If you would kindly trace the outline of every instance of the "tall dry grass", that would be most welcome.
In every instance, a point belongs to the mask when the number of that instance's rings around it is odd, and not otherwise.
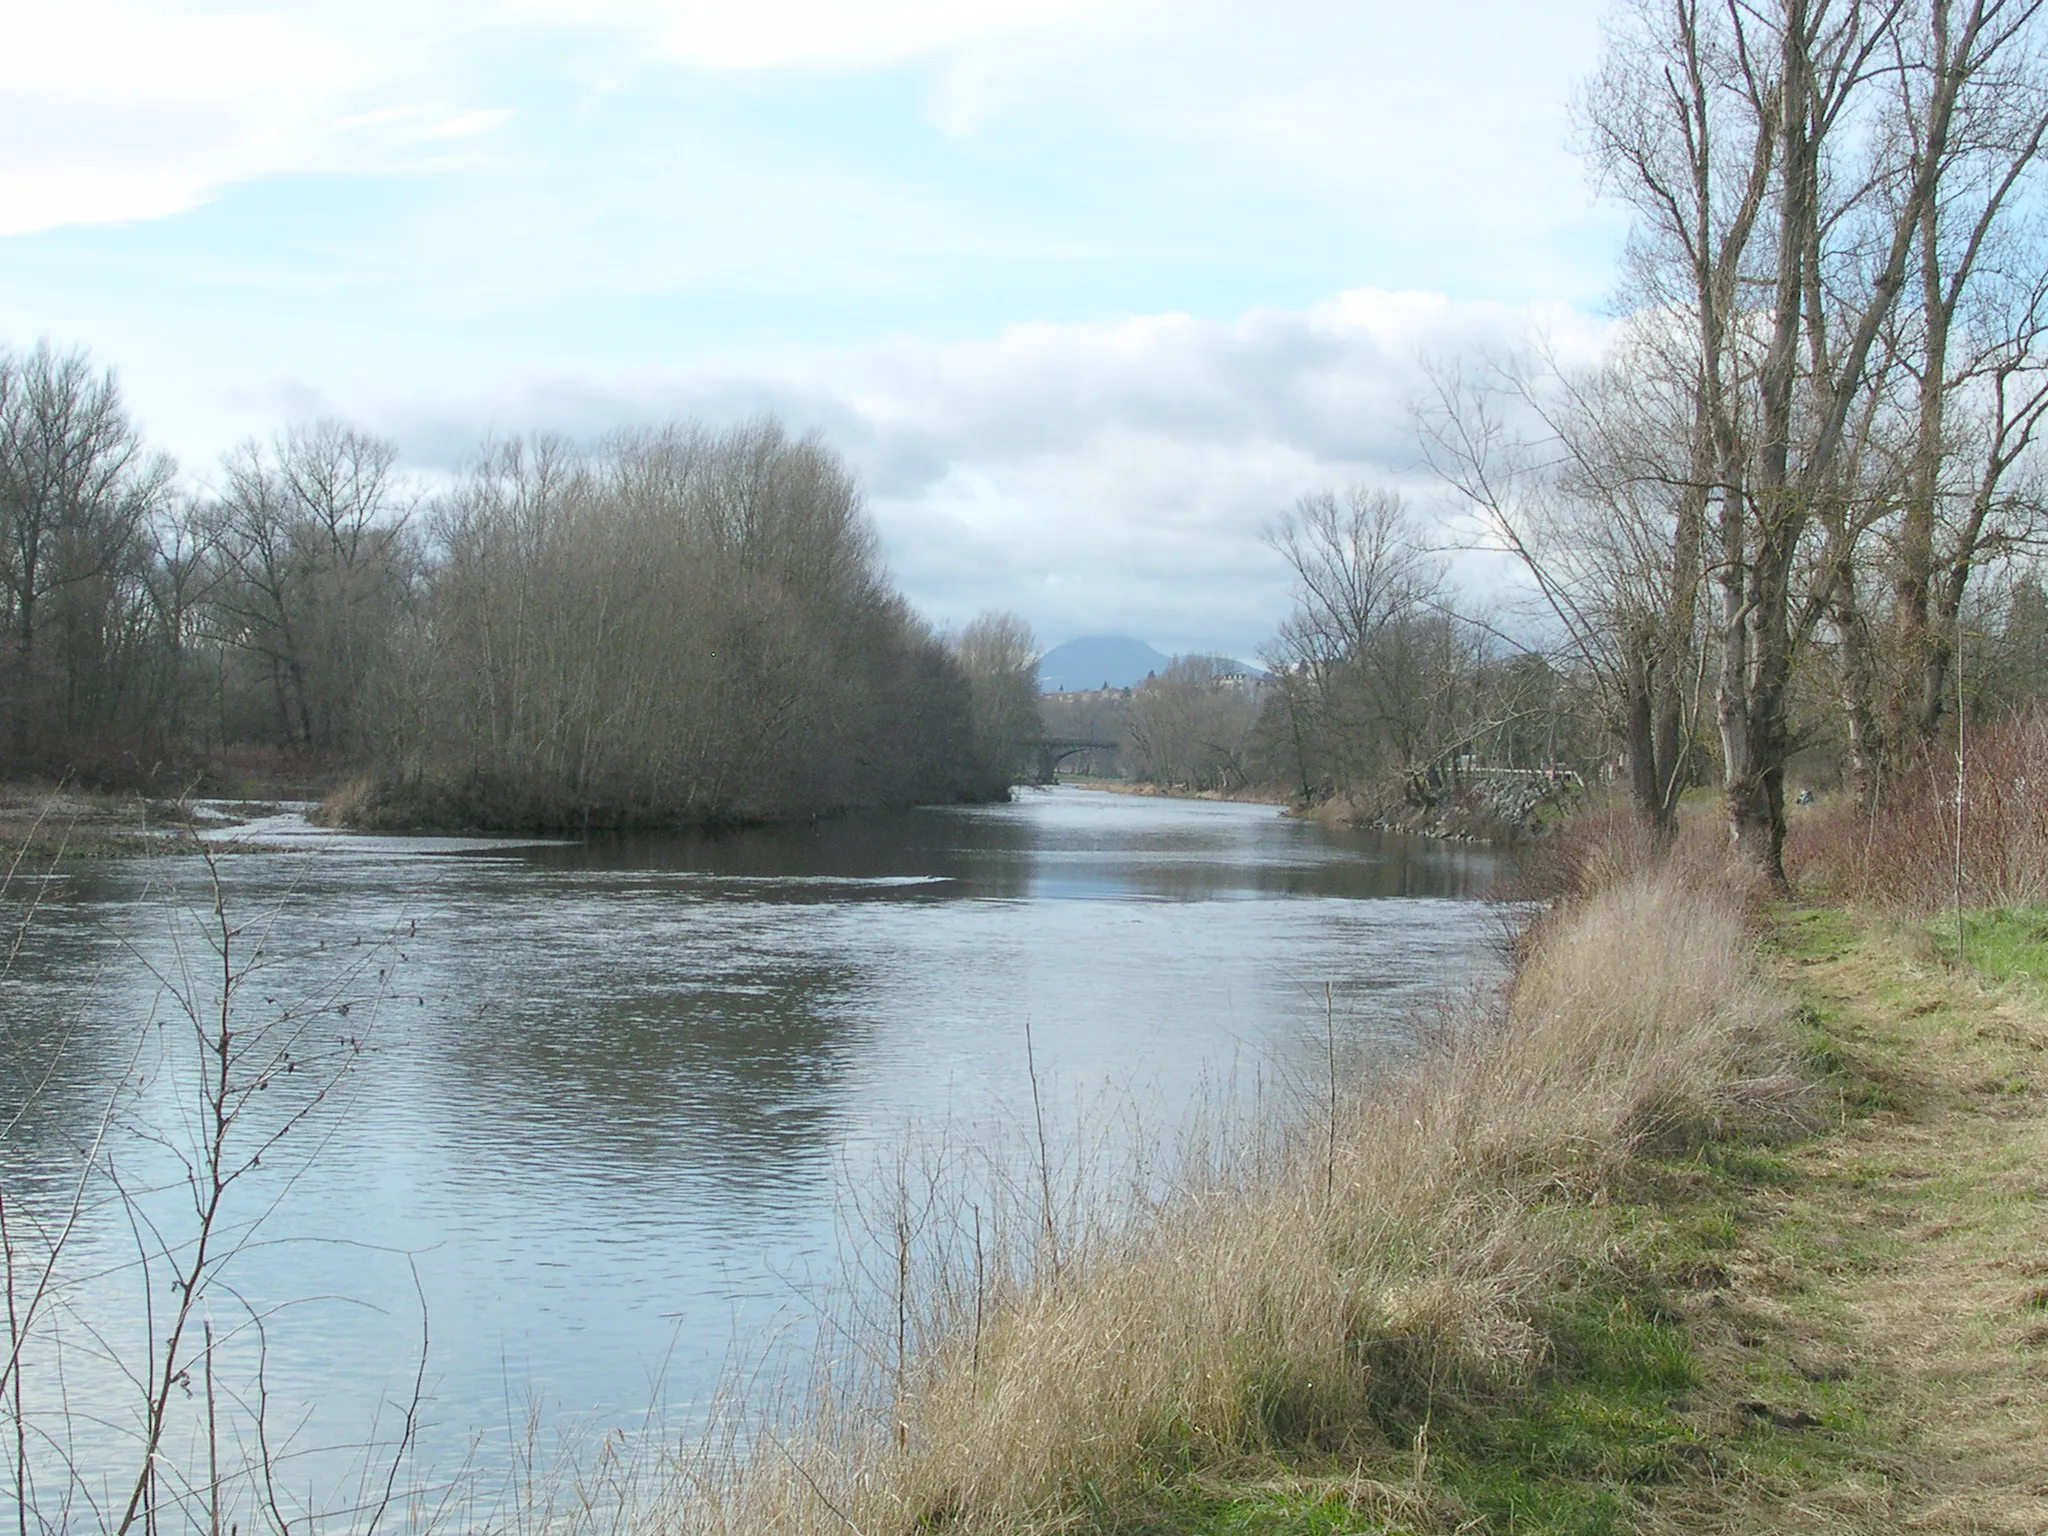
[[[1327,1124],[1300,1126],[1278,1159],[1207,1160],[1205,1180],[1066,1240],[1048,1226],[1034,1241],[981,1242],[978,1211],[972,1283],[958,1265],[919,1281],[932,1348],[887,1368],[888,1346],[853,1353],[870,1368],[829,1388],[795,1421],[725,1442],[686,1466],[661,1526],[708,1534],[1052,1531],[1142,1493],[1159,1476],[1271,1452],[1371,1450],[1389,1424],[1412,1421],[1445,1393],[1510,1391],[1544,1355],[1544,1304],[1598,1259],[1581,1224],[1556,1220],[1559,1203],[1596,1202],[1643,1147],[1685,1144],[1736,1124],[1797,1118],[1805,1098],[1781,998],[1761,975],[1745,925],[1740,879],[1709,863],[1610,848],[1600,883],[1545,916],[1506,1001],[1450,1028],[1419,1072],[1338,1106]]]
[[[1888,789],[1873,813],[1845,803],[1794,824],[1785,852],[1791,878],[1841,899],[1921,913],[1943,909],[1960,897],[1964,907],[2048,905],[2048,715],[2036,710],[1970,734],[1965,741],[1960,779],[1953,749],[1930,754]]]

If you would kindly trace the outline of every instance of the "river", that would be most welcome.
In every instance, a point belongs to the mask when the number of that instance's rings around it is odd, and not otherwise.
[[[1478,901],[1497,871],[1488,851],[1321,829],[1261,807],[1054,790],[1022,792],[1015,803],[734,833],[539,844],[319,836],[289,817],[250,830],[281,846],[220,855],[239,1071],[299,1053],[248,1106],[237,1146],[265,1153],[224,1202],[232,1253],[204,1303],[245,1393],[260,1319],[265,1387],[293,1477],[318,1503],[361,1444],[392,1437],[427,1349],[414,1476],[507,1464],[533,1421],[593,1432],[645,1420],[687,1426],[734,1367],[786,1373],[810,1346],[820,1300],[842,1284],[849,1211],[901,1146],[992,1146],[1043,1117],[1054,1164],[1131,1155],[1131,1138],[1161,1138],[1221,1095],[1266,1110],[1327,1079],[1329,1005],[1347,1072],[1399,1059],[1419,1007],[1499,970],[1500,914]],[[8,893],[39,898],[4,981],[9,1127],[0,1162],[16,1231],[61,1232],[87,1157],[123,1178],[92,1185],[67,1240],[23,1412],[79,1462],[122,1466],[136,1394],[120,1374],[147,1353],[137,1212],[175,1244],[192,1219],[184,1166],[198,1133],[192,1033],[181,1000],[213,1019],[221,967],[207,947],[212,879],[198,857],[103,861]],[[63,1351],[69,1416],[51,1374]]]

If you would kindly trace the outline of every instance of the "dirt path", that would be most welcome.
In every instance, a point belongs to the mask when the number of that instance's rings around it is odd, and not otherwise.
[[[1782,965],[1808,1010],[1818,1049],[1836,1052],[1839,1129],[1765,1159],[1744,1179],[1722,1283],[1684,1300],[1705,1375],[1702,1396],[1723,1435],[1770,1444],[1722,1485],[1662,1512],[1656,1523],[1689,1530],[2048,1532],[2048,991],[2027,982],[1991,984],[1943,965],[1923,932],[1860,930],[1841,914],[1819,910],[1787,919]]]

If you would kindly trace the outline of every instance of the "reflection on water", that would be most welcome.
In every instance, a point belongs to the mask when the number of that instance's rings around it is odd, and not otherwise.
[[[921,894],[984,899],[1085,898],[1189,901],[1276,896],[1436,897],[1481,895],[1494,877],[1491,853],[1363,833],[1343,834],[1284,819],[1270,809],[1068,791],[1034,792],[1011,806],[832,821],[734,835],[632,836],[533,850],[525,856],[537,866],[563,871],[684,874],[723,894],[753,893],[800,901],[817,899],[819,886],[896,900],[920,883],[951,884],[952,890]]]
[[[508,961],[504,997],[453,1023],[443,1079],[454,1117],[487,1127],[493,1139],[512,1137],[599,1165],[691,1167],[739,1193],[778,1182],[816,1160],[829,1139],[833,1090],[869,1033],[856,1021],[835,1020],[831,1003],[851,990],[853,967],[763,955],[744,968],[727,953],[723,973],[707,977],[661,965],[571,998],[548,995],[548,982],[561,972],[530,953]]]
[[[756,831],[512,846],[309,838],[289,852],[240,852],[221,861],[229,909],[269,948],[249,1005],[280,1009],[369,947],[388,984],[371,1041],[311,1156],[279,1159],[240,1196],[252,1212],[278,1202],[232,1276],[253,1307],[295,1303],[270,1326],[272,1381],[310,1401],[306,1443],[361,1440],[361,1414],[405,1384],[419,1332],[415,1269],[432,1326],[430,1459],[490,1458],[531,1394],[567,1416],[631,1414],[657,1396],[684,1419],[724,1367],[805,1311],[807,1278],[833,1273],[837,1184],[911,1129],[973,1137],[1029,1108],[1023,1032],[1027,1019],[1055,1127],[1072,1127],[1113,1093],[1170,1124],[1209,1083],[1254,1072],[1271,1082],[1318,1070],[1328,982],[1353,1057],[1396,1053],[1415,1003],[1493,963],[1494,918],[1474,902],[1496,867],[1486,852],[1328,831],[1259,808],[1060,791],[1028,793],[1016,804]],[[97,865],[51,887],[3,984],[8,1132],[0,1157],[9,1200],[61,1199],[66,1170],[202,945],[166,923],[166,902],[204,898],[205,867],[184,859]],[[133,1115],[173,1114],[175,1074],[164,1068],[129,1092]],[[96,1283],[95,1306],[134,1309],[117,1272]],[[119,1251],[109,1211],[89,1238]],[[360,1033],[363,1015],[336,1011],[327,1026]],[[122,1150],[140,1168],[162,1152],[137,1143]]]

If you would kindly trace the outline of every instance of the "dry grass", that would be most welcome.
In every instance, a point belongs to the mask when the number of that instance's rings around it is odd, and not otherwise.
[[[1805,1099],[1781,996],[1759,973],[1735,879],[1679,862],[1617,859],[1608,882],[1548,916],[1504,1007],[1466,1025],[1415,1076],[1344,1107],[1335,1125],[1303,1127],[1275,1172],[1211,1181],[1074,1242],[996,1245],[1010,1257],[991,1275],[937,1277],[942,1342],[900,1380],[827,1393],[799,1429],[757,1437],[750,1453],[695,1467],[687,1498],[664,1523],[707,1532],[1050,1531],[1115,1525],[1112,1513],[1168,1479],[1196,1479],[1255,1457],[1384,1451],[1386,1427],[1426,1418],[1440,1393],[1512,1391],[1545,1356],[1542,1314],[1553,1293],[1603,1257],[1598,1223],[1559,1223],[1556,1210],[1600,1205],[1639,1149],[1686,1146],[1733,1127],[1796,1116]]]
[[[150,800],[134,793],[111,793],[69,784],[50,784],[0,783],[0,850],[39,857],[78,856],[149,851],[160,845],[162,832],[190,825],[189,812],[175,801]]]
[[[313,825],[331,828],[357,828],[367,825],[375,804],[376,784],[370,776],[358,775],[344,782],[324,796],[307,816]]]

